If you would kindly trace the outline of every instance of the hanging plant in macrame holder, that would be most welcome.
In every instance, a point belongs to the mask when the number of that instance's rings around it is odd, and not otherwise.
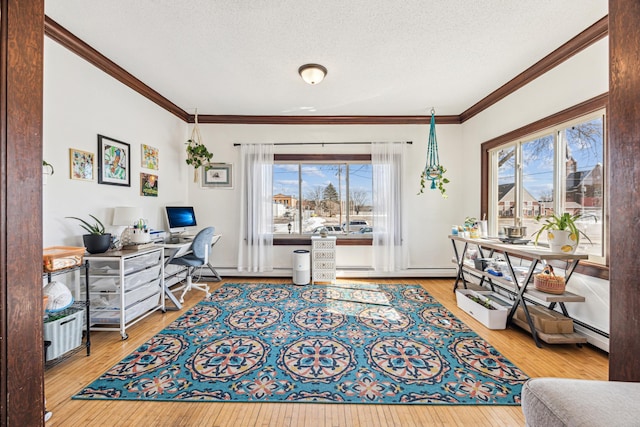
[[[432,108],[431,113],[430,128],[427,152],[427,157],[425,167],[420,176],[420,190],[418,194],[422,194],[426,187],[427,181],[431,181],[430,188],[440,190],[442,197],[447,199],[445,184],[449,183],[448,179],[443,176],[446,170],[439,162],[439,157],[438,150],[435,127],[435,110]]]
[[[195,118],[195,123],[192,132],[191,137],[187,142],[187,155],[186,164],[194,167],[194,182],[198,182],[198,172],[201,166],[209,162],[213,156],[213,154],[209,152],[207,148],[203,143],[198,124],[198,115],[196,109]]]

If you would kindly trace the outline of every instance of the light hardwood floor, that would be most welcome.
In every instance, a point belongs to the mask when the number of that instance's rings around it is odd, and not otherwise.
[[[279,403],[220,403],[101,401],[71,400],[71,396],[87,385],[184,312],[203,298],[203,292],[191,291],[186,297],[184,310],[154,313],[128,330],[129,339],[122,341],[118,332],[95,332],[91,334],[92,344],[90,358],[82,351],[45,371],[45,393],[48,408],[54,414],[46,426],[279,426],[328,426],[454,426],[524,426],[524,419],[520,406],[463,406]],[[488,330],[457,307],[451,279],[392,279],[385,280],[345,279],[338,282],[362,282],[418,284],[531,377],[563,377],[606,380],[608,375],[608,354],[588,345],[580,348],[574,345],[546,345],[538,349],[529,334],[516,327],[498,331]],[[271,283],[292,283],[289,278],[275,279],[230,278],[211,285],[217,287],[224,283],[266,282]]]

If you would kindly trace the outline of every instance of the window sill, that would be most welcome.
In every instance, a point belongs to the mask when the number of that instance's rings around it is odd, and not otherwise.
[[[274,246],[298,245],[296,246],[305,245],[311,245],[311,235],[287,235],[285,236],[279,235],[274,237],[273,242]],[[336,244],[339,246],[372,246],[372,238],[352,235],[329,235],[337,237]]]

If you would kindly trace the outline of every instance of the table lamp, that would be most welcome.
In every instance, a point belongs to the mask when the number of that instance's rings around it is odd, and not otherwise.
[[[122,245],[130,245],[134,239],[134,226],[137,225],[142,218],[142,208],[138,207],[115,207],[112,225],[119,226],[125,226],[125,229],[121,232],[120,241]]]

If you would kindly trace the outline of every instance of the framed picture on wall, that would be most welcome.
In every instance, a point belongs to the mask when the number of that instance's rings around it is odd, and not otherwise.
[[[141,166],[148,169],[159,170],[159,149],[143,144],[141,146]]]
[[[69,149],[70,157],[70,178],[76,180],[82,180],[91,181],[95,180],[95,154],[93,153],[71,148]]]
[[[125,186],[130,186],[130,144],[110,138],[102,135],[98,135],[98,182],[102,184]]]
[[[143,196],[158,197],[158,176],[153,174],[144,173],[140,173],[140,185],[141,191],[140,195]]]
[[[226,163],[210,163],[203,166],[202,183],[202,187],[221,188],[225,188],[229,189],[232,188],[232,164]]]

